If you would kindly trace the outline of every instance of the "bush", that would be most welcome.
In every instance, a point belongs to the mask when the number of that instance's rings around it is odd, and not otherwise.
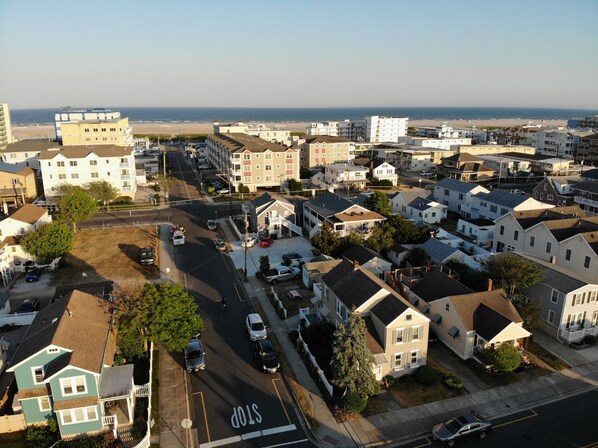
[[[444,378],[444,382],[449,388],[458,390],[463,388],[464,386],[462,382],[458,376],[457,377],[456,373],[451,371],[446,374]]]
[[[588,335],[584,337],[583,341],[585,344],[589,344],[593,346],[597,344],[598,339],[596,336],[590,335]]]
[[[496,348],[487,350],[487,355],[488,363],[492,365],[494,371],[498,373],[508,373],[513,371],[518,368],[521,363],[521,356],[517,348],[511,344],[507,343],[504,343]]]
[[[356,392],[347,392],[343,398],[342,403],[343,409],[349,412],[360,413],[366,408],[367,404],[367,397],[365,397]]]
[[[391,375],[387,375],[383,378],[384,384],[385,384],[387,388],[392,388],[396,382],[396,378]]]
[[[142,417],[136,418],[131,429],[131,434],[136,440],[140,440],[141,439],[145,436],[147,429],[147,425],[145,421]]]
[[[133,199],[131,197],[127,196],[119,196],[111,203],[114,205],[129,205],[133,203]]]
[[[25,445],[27,448],[31,447],[40,448],[48,448],[56,442],[56,438],[48,426],[28,426],[25,439]]]
[[[430,385],[435,383],[438,379],[438,372],[430,366],[424,365],[419,367],[416,371],[414,375],[415,380],[419,383],[425,385]]]

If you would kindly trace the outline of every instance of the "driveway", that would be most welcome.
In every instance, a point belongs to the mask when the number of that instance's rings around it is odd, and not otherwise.
[[[438,342],[429,346],[428,353],[428,358],[430,358],[441,366],[445,371],[454,371],[463,383],[465,388],[471,393],[474,393],[488,388],[488,386],[473,373],[470,370],[464,363],[466,363],[447,347],[442,342],[438,341]]]

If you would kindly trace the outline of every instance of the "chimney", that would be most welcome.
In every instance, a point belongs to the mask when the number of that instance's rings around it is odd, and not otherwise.
[[[354,271],[358,270],[359,266],[360,266],[358,261],[356,260],[355,259],[353,263]]]
[[[492,291],[493,287],[493,280],[490,278],[488,278],[487,284],[488,282],[488,287],[487,289],[488,291]]]
[[[67,306],[66,310],[68,313],[70,318],[71,317],[73,316],[73,314],[69,308]]]

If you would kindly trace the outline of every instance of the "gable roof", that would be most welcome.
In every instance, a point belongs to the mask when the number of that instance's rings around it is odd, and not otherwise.
[[[39,160],[50,160],[58,156],[64,157],[68,159],[79,159],[87,157],[90,154],[94,154],[100,157],[118,157],[129,156],[133,153],[133,149],[129,147],[125,147],[114,145],[88,145],[74,145],[72,146],[62,146],[56,149],[42,151],[39,156]]]
[[[47,139],[29,139],[7,144],[3,152],[34,152],[38,151],[41,152],[46,150],[50,148],[56,148],[60,146],[59,142],[50,141]]]
[[[432,198],[426,197],[427,198],[417,197],[407,204],[409,207],[414,208],[420,210],[425,210],[432,207],[448,208],[448,206],[439,203]]]
[[[352,141],[343,137],[324,135],[318,135],[314,136],[309,136],[305,137],[305,141],[307,144],[324,143],[349,143]]]
[[[558,207],[547,209],[539,209],[519,211],[513,211],[512,215],[523,229],[527,229],[541,222],[548,221],[580,217],[585,217],[587,216],[583,210],[578,206],[567,206],[563,207]]]
[[[68,295],[54,302],[39,311],[13,358],[11,369],[31,356],[51,345],[55,345],[71,351],[68,355],[70,359],[70,365],[93,372],[100,373],[103,363],[111,365],[116,347],[116,332],[110,326],[111,313],[105,306],[107,302],[103,302],[97,297],[75,289]],[[64,366],[61,362],[57,361],[57,365]]]
[[[598,216],[592,216],[594,217],[577,218],[573,218],[549,221],[543,221],[543,223],[557,241],[562,241],[579,234],[583,236],[590,243],[596,240],[592,233],[598,231]]]
[[[306,205],[317,213],[325,217],[328,217],[337,213],[339,213],[349,208],[353,205],[350,201],[340,196],[330,192],[326,192],[326,193],[310,200],[305,203]]]
[[[432,262],[441,263],[454,253],[460,250],[443,243],[435,238],[431,238],[420,246],[427,254],[430,258]]]
[[[225,134],[217,133],[208,136],[208,138],[217,142],[226,148],[230,153],[241,153],[247,151],[254,153],[261,153],[267,150],[274,152],[285,152],[290,149],[283,145],[265,140],[251,135],[240,133],[229,133]]]
[[[389,294],[380,300],[369,312],[375,316],[386,326],[390,324],[405,311],[411,308],[406,303],[393,294]]]
[[[30,204],[25,204],[12,214],[9,218],[22,222],[29,224],[34,224],[49,211],[46,208],[40,207]]]
[[[256,209],[262,206],[274,201],[274,200],[270,195],[269,193],[265,193],[260,196],[259,197],[252,200],[251,203]]]
[[[349,309],[353,307],[357,308],[363,304],[384,287],[384,284],[371,276],[367,270],[363,269],[358,265],[356,266],[351,262],[344,260],[321,278],[322,280]]]
[[[455,279],[437,270],[433,270],[424,276],[422,280],[415,284],[411,289],[412,292],[428,303],[441,298],[453,295],[460,295],[474,292],[473,291]]]
[[[510,192],[498,189],[494,189],[487,193],[481,192],[477,193],[473,196],[485,201],[486,201],[506,207],[514,208],[523,203],[529,199],[528,197],[520,194],[510,193]]]
[[[404,203],[408,204],[413,201],[417,198],[427,198],[430,194],[430,192],[424,189],[418,188],[413,188],[415,189],[401,191],[392,196],[392,200],[396,197],[400,197],[404,202]]]
[[[460,181],[456,179],[448,178],[444,178],[436,184],[436,186],[455,191],[462,193],[467,193],[473,190],[474,188],[479,187],[479,185],[471,183]]]
[[[473,324],[475,331],[487,341],[490,341],[510,324],[511,320],[489,307],[482,302],[473,313]]]
[[[385,259],[383,257],[372,250],[360,245],[356,245],[346,250],[342,254],[343,258],[351,262],[357,261],[361,265],[363,265],[375,258]]]
[[[501,289],[496,290],[460,295],[455,295],[448,297],[454,307],[462,322],[466,331],[471,331],[476,330],[474,323],[474,313],[482,303],[512,322],[521,323],[522,319],[513,305],[508,299],[506,293]]]
[[[466,162],[477,162],[481,163],[482,161],[483,160],[469,153],[465,152],[461,152],[456,154],[455,154],[448,157],[443,157],[442,160],[445,161],[452,161],[465,163]]]

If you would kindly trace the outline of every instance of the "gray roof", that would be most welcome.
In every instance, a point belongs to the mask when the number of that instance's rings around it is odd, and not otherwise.
[[[424,189],[416,188],[415,189],[409,190],[401,191],[392,196],[391,199],[399,195],[407,205],[417,198],[426,198],[430,196],[430,192]]]
[[[31,139],[29,140],[22,140],[18,142],[8,144],[3,152],[29,152],[44,151],[50,148],[55,148],[60,147],[60,143],[46,139]]]
[[[405,311],[410,308],[407,304],[392,294],[389,294],[378,302],[369,312],[374,315],[386,326],[387,326]]]
[[[425,275],[411,290],[416,295],[427,302],[429,302],[449,296],[467,294],[473,292],[473,291],[451,277],[437,270],[433,270]]]
[[[269,193],[264,193],[259,197],[249,202],[251,202],[251,203],[256,209],[262,206],[274,201],[274,200],[270,195]]]
[[[99,398],[112,398],[128,396],[130,395],[133,384],[133,374],[134,364],[127,364],[127,365],[108,367],[103,370],[101,375],[99,389]]]
[[[532,259],[525,257],[528,262],[533,263],[543,272],[543,278],[540,283],[544,284],[565,294],[576,290],[589,284],[573,276],[575,274],[569,275],[561,270],[552,268],[544,264],[536,262]]]
[[[353,205],[350,201],[330,192],[326,192],[326,193],[308,201],[304,204],[322,216],[327,217],[344,211]]]
[[[354,306],[359,307],[384,287],[384,284],[378,282],[365,270],[355,266],[350,262],[345,260],[321,278],[322,280],[346,306],[350,309]]]
[[[480,192],[475,194],[474,196],[483,200],[499,205],[510,208],[514,208],[521,204],[529,199],[527,196],[519,194],[511,193],[510,192],[498,189],[493,189],[488,193]]]
[[[351,262],[356,261],[361,265],[365,264],[374,258],[378,258],[383,259],[383,257],[372,250],[363,246],[359,245],[355,245],[348,249],[343,252],[342,255],[344,258]]]
[[[592,180],[585,180],[583,181],[578,183],[571,187],[573,190],[577,190],[587,192],[594,193],[598,193],[598,181]]]
[[[594,168],[586,171],[584,171],[581,173],[581,177],[585,179],[596,180],[598,180],[598,168]]]
[[[483,337],[487,341],[491,340],[509,325],[513,322],[512,321],[483,303],[481,303],[474,312],[473,317],[473,322],[476,333]]]
[[[427,253],[433,263],[441,263],[450,256],[460,250],[457,248],[455,248],[441,242],[435,238],[431,238],[423,244],[422,244],[421,248]]]
[[[424,210],[430,207],[432,202],[436,202],[437,205],[438,203],[434,200],[435,199],[418,197],[407,204],[411,207],[420,210]]]
[[[461,181],[454,179],[449,178],[445,178],[436,184],[436,186],[444,188],[462,193],[467,193],[469,192],[479,185],[471,183]]]

